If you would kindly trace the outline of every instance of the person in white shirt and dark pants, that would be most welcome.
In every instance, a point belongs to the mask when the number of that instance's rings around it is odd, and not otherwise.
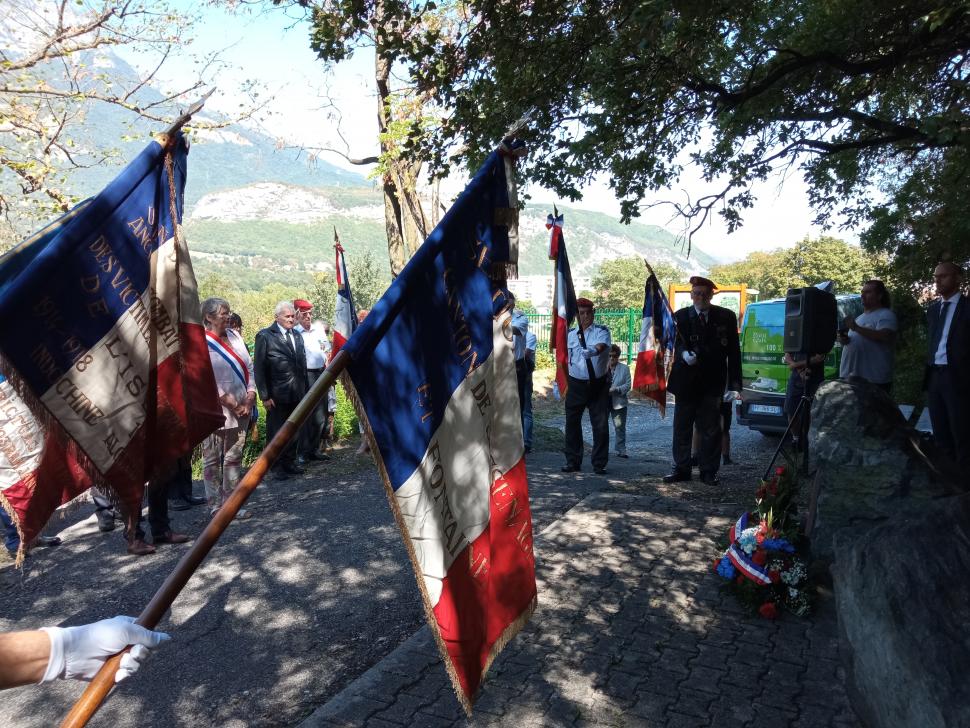
[[[596,474],[605,474],[609,453],[609,419],[610,397],[607,381],[608,355],[611,338],[609,330],[604,326],[594,323],[594,305],[589,299],[579,297],[577,319],[585,338],[581,340],[577,328],[569,330],[567,339],[568,357],[568,387],[565,400],[565,447],[566,465],[562,468],[562,472],[577,472],[581,469],[583,455],[582,414],[588,408],[593,437],[591,461]]]
[[[313,322],[312,317],[313,309],[312,304],[303,299],[298,299],[293,302],[296,310],[297,325],[293,328],[303,339],[306,359],[308,391],[326,368],[331,346],[327,334],[326,325],[319,321]],[[324,427],[327,421],[328,398],[323,398],[304,423],[299,434],[297,462],[301,464],[309,460],[327,461],[331,458],[319,450]]]

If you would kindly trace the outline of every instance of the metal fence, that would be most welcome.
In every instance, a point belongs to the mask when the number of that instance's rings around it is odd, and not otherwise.
[[[595,314],[595,322],[605,326],[610,330],[612,342],[618,345],[628,365],[632,362],[638,347],[642,316],[642,310],[634,308],[626,309],[596,309]],[[549,346],[552,316],[548,314],[528,314],[530,331],[536,335],[538,349],[542,351],[549,351]]]

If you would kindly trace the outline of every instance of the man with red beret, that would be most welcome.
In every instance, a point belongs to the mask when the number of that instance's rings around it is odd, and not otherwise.
[[[310,389],[326,368],[331,348],[327,335],[327,331],[325,322],[312,320],[313,306],[309,301],[297,298],[294,302],[297,323],[293,329],[303,338],[307,371],[307,385]],[[328,398],[324,397],[303,424],[299,436],[297,464],[301,465],[309,460],[326,461],[330,459],[328,455],[319,451],[324,426],[328,418]]]
[[[568,385],[565,402],[565,447],[566,465],[562,468],[562,472],[576,472],[581,470],[583,451],[582,427],[581,422],[584,410],[588,409],[593,436],[591,459],[594,470],[597,474],[605,474],[608,460],[609,440],[609,420],[610,400],[608,378],[608,361],[611,338],[609,329],[594,322],[594,305],[588,298],[577,299],[579,325],[583,331],[584,339],[580,339],[578,328],[569,329],[567,340],[568,358]]]
[[[737,317],[731,310],[710,304],[716,285],[706,277],[690,277],[692,305],[674,313],[677,332],[673,364],[667,388],[676,398],[673,426],[673,471],[662,480],[667,483],[691,480],[691,452],[692,436],[695,424],[700,434],[700,448],[698,455],[701,481],[708,485],[719,485],[717,474],[720,463],[721,427],[721,401],[733,399],[740,389],[741,367]]]

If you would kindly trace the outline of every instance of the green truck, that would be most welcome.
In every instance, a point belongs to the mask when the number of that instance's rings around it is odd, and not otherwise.
[[[790,371],[784,363],[783,340],[784,336],[785,298],[749,303],[744,314],[741,334],[742,388],[741,397],[737,405],[737,422],[764,433],[781,433],[788,427],[783,405]],[[863,312],[861,297],[857,294],[836,296],[838,311],[838,327],[846,315],[858,316]],[[838,377],[841,348],[838,342],[825,360],[825,379],[832,379]]]

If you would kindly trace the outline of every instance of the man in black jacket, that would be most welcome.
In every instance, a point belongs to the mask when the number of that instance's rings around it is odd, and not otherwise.
[[[679,310],[674,315],[677,331],[673,365],[667,388],[676,398],[673,426],[673,471],[662,480],[667,483],[691,480],[691,447],[693,430],[696,424],[701,439],[698,455],[701,481],[709,485],[718,485],[717,473],[720,462],[721,428],[720,406],[723,401],[732,401],[740,389],[741,369],[737,316],[728,309],[710,304],[716,287],[712,281],[696,275],[690,279],[693,305]]]
[[[970,303],[960,290],[963,279],[963,270],[953,262],[942,262],[934,269],[934,278],[939,299],[931,304],[927,312],[929,343],[926,365],[925,385],[934,438],[937,444],[954,459],[965,473],[970,467],[970,373]]]
[[[307,373],[304,344],[301,336],[293,331],[296,319],[294,305],[289,301],[282,301],[275,307],[275,323],[259,332],[255,339],[254,365],[255,383],[258,394],[267,412],[267,440],[272,439],[307,392]],[[297,441],[294,437],[280,455],[275,466],[280,478],[303,473],[295,464]]]

